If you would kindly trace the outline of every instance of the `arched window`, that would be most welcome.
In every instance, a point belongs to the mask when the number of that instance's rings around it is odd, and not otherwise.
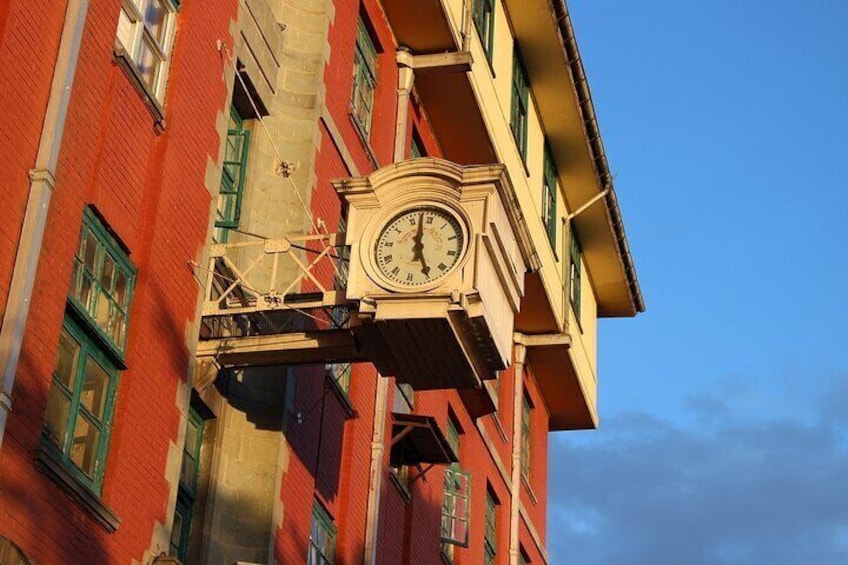
[[[10,541],[0,535],[0,565],[30,565],[29,561],[20,549]]]

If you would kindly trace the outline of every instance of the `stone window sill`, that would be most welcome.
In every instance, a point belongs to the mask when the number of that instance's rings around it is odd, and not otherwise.
[[[104,504],[101,499],[80,482],[66,469],[65,464],[58,460],[43,447],[39,447],[36,452],[35,461],[36,467],[60,487],[87,513],[108,533],[114,533],[118,528],[121,521],[114,511]]]

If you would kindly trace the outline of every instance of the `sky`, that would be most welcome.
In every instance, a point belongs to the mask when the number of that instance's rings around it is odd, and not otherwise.
[[[848,298],[848,234],[848,0],[568,0],[648,311],[633,319],[601,321],[599,351],[599,431],[552,434],[548,535],[551,563],[604,565],[848,565]]]

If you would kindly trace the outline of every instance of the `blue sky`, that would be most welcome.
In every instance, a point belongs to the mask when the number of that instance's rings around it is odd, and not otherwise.
[[[846,227],[848,216],[848,3],[843,0],[651,0],[569,0],[569,4],[648,309],[634,320],[604,320],[600,327],[600,431],[552,435],[552,473],[549,541],[552,563],[591,563],[595,565],[848,564],[848,330]]]

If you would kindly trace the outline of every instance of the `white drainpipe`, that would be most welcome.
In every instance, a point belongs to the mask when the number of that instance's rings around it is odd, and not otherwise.
[[[69,0],[46,111],[34,168],[29,172],[30,188],[8,296],[0,333],[0,409],[0,448],[2,446],[7,418],[12,406],[12,393],[40,254],[50,201],[55,183],[56,168],[63,137],[68,106],[79,56],[80,46],[89,4],[89,0]]]
[[[513,409],[512,450],[512,468],[510,501],[509,565],[519,565],[520,552],[519,541],[520,512],[521,472],[521,428],[523,404],[523,390],[524,370],[526,354],[526,346],[515,342],[514,347],[514,386]]]
[[[378,373],[375,403],[374,425],[371,448],[371,457],[365,533],[364,565],[375,565],[377,557],[379,522],[385,443],[384,433],[386,424],[389,380]],[[399,71],[398,86],[398,103],[394,147],[394,163],[405,160],[406,138],[408,123],[408,108],[410,95],[414,79],[414,72],[411,66],[409,51],[400,48],[397,55]]]

